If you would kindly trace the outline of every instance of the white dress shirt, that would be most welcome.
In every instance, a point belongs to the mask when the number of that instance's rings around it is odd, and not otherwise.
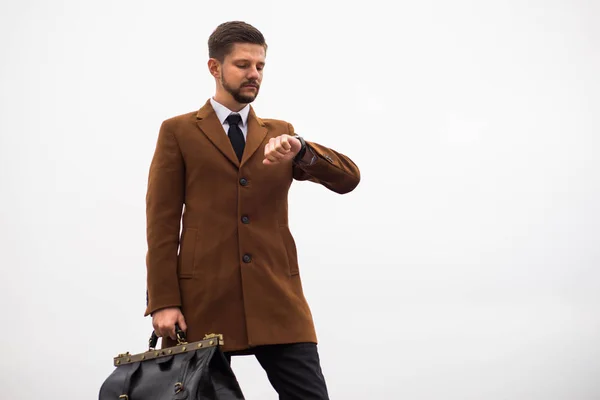
[[[223,127],[226,134],[227,134],[229,129],[229,125],[226,119],[230,114],[239,114],[242,120],[240,124],[240,128],[242,131],[245,141],[247,137],[247,124],[250,105],[248,104],[242,109],[238,112],[233,112],[223,105],[219,103],[211,97],[210,100],[212,106],[215,111],[218,118]]]

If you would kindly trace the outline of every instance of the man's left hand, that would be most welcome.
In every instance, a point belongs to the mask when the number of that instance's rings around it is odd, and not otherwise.
[[[270,139],[268,143],[265,147],[263,164],[268,165],[277,164],[291,160],[297,155],[301,148],[301,142],[296,138],[286,134]]]

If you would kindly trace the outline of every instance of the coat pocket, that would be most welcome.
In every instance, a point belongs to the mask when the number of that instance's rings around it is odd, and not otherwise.
[[[195,254],[198,230],[195,228],[186,228],[183,232],[181,240],[180,249],[178,260],[178,276],[181,278],[192,278],[194,270]]]
[[[297,254],[297,250],[295,242],[291,233],[288,226],[280,226],[279,228],[280,236],[284,245],[287,256],[289,268],[290,275],[299,275],[299,268]]]

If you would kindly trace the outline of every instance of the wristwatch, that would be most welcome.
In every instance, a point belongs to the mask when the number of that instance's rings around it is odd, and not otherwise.
[[[294,157],[293,161],[296,162],[300,161],[304,156],[307,150],[307,146],[305,140],[300,136],[296,134],[296,135],[292,136],[299,140],[301,144],[301,148],[297,155]]]

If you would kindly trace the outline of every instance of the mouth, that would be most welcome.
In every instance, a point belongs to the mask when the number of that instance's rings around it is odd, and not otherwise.
[[[258,89],[258,86],[254,85],[244,85],[241,87],[246,88]]]

